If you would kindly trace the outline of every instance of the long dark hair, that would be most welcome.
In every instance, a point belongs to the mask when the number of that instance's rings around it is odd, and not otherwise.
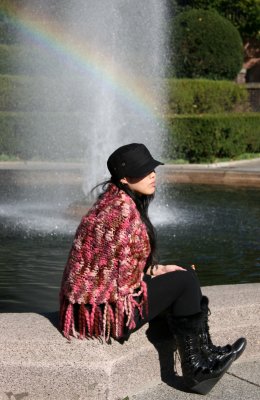
[[[148,213],[149,204],[150,204],[154,197],[154,195],[139,195],[131,190],[128,185],[123,183],[118,179],[111,177],[110,179],[99,184],[94,187],[91,191],[92,192],[99,187],[102,186],[103,193],[99,194],[98,198],[102,198],[106,190],[108,185],[112,183],[117,186],[121,190],[122,190],[133,199],[140,214],[141,218],[144,223],[146,227],[150,243],[151,251],[146,263],[145,270],[145,273],[149,266],[153,266],[158,264],[158,259],[156,249],[157,251],[156,240],[156,231],[153,225],[150,220]]]

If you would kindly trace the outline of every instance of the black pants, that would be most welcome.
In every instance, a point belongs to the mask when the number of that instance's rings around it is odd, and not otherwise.
[[[148,314],[142,319],[137,316],[136,319],[136,327],[134,331],[138,329],[146,323],[150,321],[164,311],[168,310],[174,317],[192,315],[202,311],[200,306],[202,295],[200,285],[196,272],[191,268],[187,268],[186,271],[179,271],[171,272],[154,277],[147,275],[144,276],[144,280],[147,284],[148,298]]]

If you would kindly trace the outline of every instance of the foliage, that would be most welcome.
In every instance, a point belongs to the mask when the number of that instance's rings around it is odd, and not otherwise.
[[[245,86],[228,81],[215,81],[203,79],[168,79],[166,82],[166,87],[168,91],[168,95],[166,107],[166,114],[190,114],[213,113],[240,111],[248,111],[249,107],[248,98],[248,93]]]
[[[55,70],[56,76],[62,72],[66,66],[62,60],[53,53],[48,52],[47,50],[42,47],[20,45],[16,44],[12,45],[0,44],[0,74],[14,74],[37,75],[53,76]]]
[[[10,155],[7,155],[3,153],[1,154],[0,155],[0,162],[11,161],[19,161],[20,159],[18,157]]]
[[[227,157],[231,158],[245,152],[260,153],[260,115],[256,113],[231,113],[229,114],[180,115],[167,118],[166,123],[169,132],[166,159],[182,158],[191,162],[213,161],[216,157],[222,158]],[[46,160],[78,160],[83,158],[85,150],[85,132],[80,132],[76,134],[73,128],[76,123],[83,127],[84,113],[51,113],[29,112],[0,112],[0,154],[25,160],[37,159]],[[73,129],[73,136],[71,134]]]
[[[174,17],[179,13],[183,11],[183,6],[181,6],[177,0],[166,0],[167,11],[167,15],[169,19],[173,18]]]
[[[19,30],[12,20],[13,19],[9,18],[6,14],[2,12],[1,5],[0,6],[0,44],[12,44],[17,43],[19,34]]]
[[[168,92],[167,103],[165,107],[167,114],[184,114],[216,113],[226,111],[235,111],[248,110],[248,93],[245,86],[241,86],[229,81],[215,81],[203,79],[194,80],[188,79],[169,79],[165,81]],[[0,75],[0,111],[55,111],[59,112],[84,110],[86,107],[86,103],[79,93],[76,99],[73,95],[67,96],[67,90],[68,82],[64,83],[61,79],[39,76]],[[80,78],[75,78],[70,80],[70,84],[74,87],[80,87],[83,83]]]
[[[74,159],[78,160],[83,158],[85,150],[85,140],[83,131],[75,135],[75,125],[83,126],[84,113],[51,113],[29,112],[0,112],[0,152],[9,156],[14,156],[26,160],[36,159],[47,160],[65,160]]]
[[[233,25],[237,27],[243,39],[244,40],[248,38],[260,39],[260,1],[258,0],[186,0],[168,0],[169,7],[172,13],[176,13],[176,9],[179,13],[185,7],[190,7],[200,9],[215,9],[218,13],[232,22]]]
[[[243,52],[242,41],[236,28],[227,20],[214,11],[200,10],[192,9],[181,13],[174,20],[169,42],[169,58],[170,62],[169,73],[170,76],[194,78],[205,77],[209,79],[234,79],[241,68],[243,59]]]
[[[68,86],[69,84],[73,87],[80,87],[84,82],[79,78],[70,79],[69,83],[62,80],[49,77],[40,76],[6,75],[0,75],[0,111],[52,111],[52,112],[77,111],[82,110],[86,108],[86,101],[82,98],[80,93],[76,96],[72,94],[68,97]]]
[[[209,162],[214,161],[216,157],[222,158],[226,157],[231,158],[235,157],[242,153],[248,152],[255,153],[259,153],[260,149],[260,115],[256,113],[233,114],[209,114],[189,116],[179,116],[168,119],[169,136],[168,151],[167,158],[182,158],[192,162]]]

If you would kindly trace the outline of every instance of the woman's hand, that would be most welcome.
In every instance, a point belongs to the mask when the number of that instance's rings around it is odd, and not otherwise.
[[[157,276],[170,272],[181,271],[185,271],[187,270],[177,265],[157,265],[152,268],[152,274],[150,275]]]

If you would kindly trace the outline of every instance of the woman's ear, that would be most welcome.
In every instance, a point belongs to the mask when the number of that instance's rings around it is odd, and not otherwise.
[[[126,178],[121,178],[120,181],[121,183],[126,184],[128,183]]]

